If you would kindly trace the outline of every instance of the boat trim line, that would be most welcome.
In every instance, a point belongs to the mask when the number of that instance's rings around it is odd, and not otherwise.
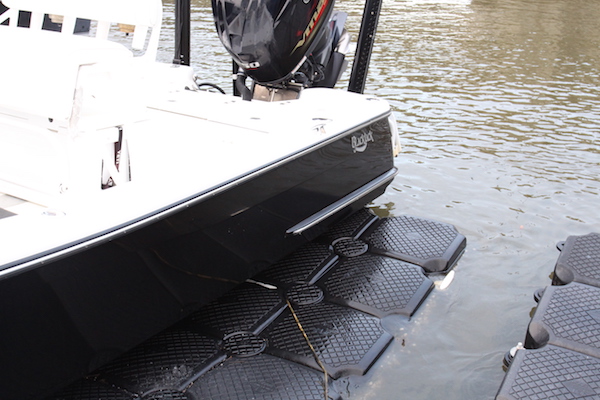
[[[286,234],[298,235],[318,224],[359,199],[366,194],[371,192],[376,189],[389,182],[398,174],[398,168],[392,168],[392,169],[383,174],[357,189],[335,202],[300,222],[287,230]]]

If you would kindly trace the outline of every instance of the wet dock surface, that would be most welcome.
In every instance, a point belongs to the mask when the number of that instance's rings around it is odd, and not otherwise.
[[[594,232],[586,235],[571,236],[557,247],[561,250],[554,271],[552,285],[544,289],[539,299],[537,307],[528,327],[523,348],[517,350],[498,393],[497,400],[522,399],[600,399],[600,235]]]
[[[67,400],[101,399],[108,400],[135,399],[193,400],[206,399],[343,399],[338,382],[343,377],[364,374],[383,353],[394,337],[382,327],[381,318],[394,314],[408,318],[415,313],[435,285],[429,276],[444,274],[451,270],[464,250],[467,241],[452,225],[410,216],[380,218],[365,209],[336,225],[318,240],[307,245],[217,301],[202,308],[183,321],[132,350],[98,371],[51,398]]]

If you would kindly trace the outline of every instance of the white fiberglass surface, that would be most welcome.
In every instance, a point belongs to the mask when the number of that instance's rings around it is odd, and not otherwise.
[[[56,202],[43,212],[39,210],[0,220],[0,241],[7,250],[0,253],[0,265],[56,248],[120,228],[131,229],[133,224],[152,221],[159,210],[164,210],[196,197],[210,193],[238,180],[248,179],[262,169],[275,167],[278,163],[334,139],[339,135],[385,114],[388,110],[387,103],[349,93],[322,89],[306,90],[300,100],[275,103],[245,102],[229,96],[211,93],[187,92],[173,93],[153,99],[143,120],[123,127],[131,159],[131,181],[108,189],[78,194],[72,193],[57,196]]]

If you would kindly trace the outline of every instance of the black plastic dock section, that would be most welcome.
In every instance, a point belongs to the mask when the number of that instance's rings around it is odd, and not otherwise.
[[[326,234],[218,300],[201,309],[182,322],[144,343],[98,371],[59,393],[52,399],[73,400],[97,399],[110,400],[133,399],[155,400],[246,399],[342,399],[335,381],[343,376],[364,374],[394,338],[381,327],[381,317],[392,314],[412,316],[434,286],[427,274],[448,271],[453,267],[466,246],[466,239],[450,225],[414,217],[379,218],[365,209],[336,225]]]
[[[557,246],[561,252],[555,267],[552,285],[544,289],[535,312],[528,327],[523,349],[517,350],[498,393],[497,400],[520,399],[600,399],[600,234],[592,233],[587,235],[571,236],[564,242]]]

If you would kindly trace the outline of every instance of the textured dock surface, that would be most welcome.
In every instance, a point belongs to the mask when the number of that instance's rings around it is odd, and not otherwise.
[[[571,236],[564,242],[557,246],[561,252],[555,267],[552,286],[545,288],[527,330],[524,347],[516,352],[497,396],[497,400],[523,399],[600,399],[600,235],[593,233],[587,235]]]
[[[427,274],[450,271],[466,247],[466,239],[450,225],[414,217],[379,218],[365,209],[333,227],[322,237],[304,247],[213,303],[204,307],[185,320],[132,350],[98,371],[55,395],[52,399],[73,400],[97,399],[110,400],[133,399],[171,400],[236,399],[342,399],[336,388],[336,380],[344,376],[364,374],[383,352],[393,338],[381,325],[381,318],[394,313],[408,317],[415,313],[434,286]]]

